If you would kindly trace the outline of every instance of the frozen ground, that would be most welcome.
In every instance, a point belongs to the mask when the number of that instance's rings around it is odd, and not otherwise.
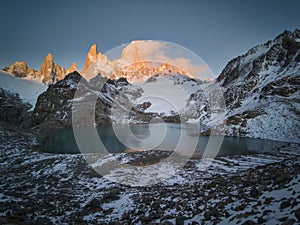
[[[300,204],[300,144],[288,144],[273,154],[267,154],[221,157],[214,160],[206,159],[201,162],[197,159],[193,159],[183,168],[179,169],[171,163],[153,165],[153,167],[141,166],[136,167],[142,175],[135,178],[141,181],[141,185],[129,186],[115,183],[97,174],[85,161],[82,155],[71,155],[40,153],[34,150],[38,150],[33,135],[23,130],[15,130],[2,124],[0,131],[0,141],[1,145],[0,156],[0,224],[10,223],[19,224],[271,224],[296,224],[297,219],[295,213]],[[135,165],[140,158],[132,153],[121,153],[123,154],[105,156],[108,163],[110,158],[118,158],[120,162],[119,167],[107,174],[108,178],[120,179],[131,172],[128,167],[128,163]],[[169,178],[151,186],[142,186],[167,170],[175,173]],[[212,164],[206,169],[206,164]]]

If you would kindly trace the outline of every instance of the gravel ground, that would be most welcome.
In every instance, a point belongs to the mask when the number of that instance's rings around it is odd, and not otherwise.
[[[103,177],[98,174],[86,162],[82,155],[52,154],[37,152],[35,139],[33,134],[27,130],[18,130],[5,124],[0,124],[0,175],[0,224],[173,224],[299,224],[300,220],[300,145],[291,143],[283,147],[273,154],[264,154],[222,157],[211,160],[191,159],[185,167],[177,169],[172,163],[141,169],[140,184],[136,182],[134,186],[122,185],[111,180],[122,180],[123,175],[131,172],[127,165],[138,165],[142,154],[146,157],[150,156],[154,163],[159,159],[166,157],[166,153],[162,151],[143,153],[125,153],[106,156],[106,160],[110,157],[120,159],[120,167]],[[151,186],[144,185],[159,176],[163,171],[176,171],[171,177]],[[212,164],[205,170],[204,163]],[[137,169],[145,167],[136,166]]]

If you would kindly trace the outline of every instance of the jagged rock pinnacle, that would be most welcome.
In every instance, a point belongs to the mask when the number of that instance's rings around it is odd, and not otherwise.
[[[50,73],[48,72],[53,72],[51,71],[53,67],[54,69],[54,66],[53,57],[51,53],[49,53],[44,59],[44,60],[40,68],[40,69],[39,73],[44,75]]]
[[[6,69],[3,69],[6,71],[12,74],[17,77],[21,77],[22,78],[28,76],[35,76],[36,71],[33,69],[27,66],[26,62],[24,61],[16,61],[16,62],[12,64]]]
[[[67,69],[66,73],[68,74],[74,72],[74,71],[78,71],[76,62],[73,62],[71,66]]]
[[[91,64],[92,63],[96,61],[97,59],[98,52],[97,51],[97,46],[98,45],[94,44],[90,47],[90,49],[86,57],[85,65],[83,70],[82,73],[85,73]]]
[[[62,67],[57,64],[54,63],[52,54],[50,52],[45,58],[40,68],[39,75],[41,76],[43,84],[44,83],[52,83],[58,80],[63,79],[66,73],[66,70]]]
[[[94,44],[90,47],[89,53],[92,57],[96,57],[97,55],[97,46],[98,45]]]

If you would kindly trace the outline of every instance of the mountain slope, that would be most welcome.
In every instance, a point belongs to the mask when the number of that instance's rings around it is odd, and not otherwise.
[[[22,101],[30,103],[33,107],[34,107],[36,103],[38,96],[42,93],[47,89],[47,86],[43,84],[34,81],[22,79],[13,76],[9,74],[4,72],[0,72],[0,87],[3,89],[12,93],[18,93]]]
[[[126,89],[126,86],[130,86],[126,80],[127,79],[110,80],[99,75],[89,81],[89,82],[77,72],[74,72],[69,74],[63,79],[48,87],[48,89],[39,96],[33,112],[31,125],[34,126],[39,125],[44,130],[54,129],[59,127],[84,126],[93,126],[94,124],[109,123],[116,119],[111,112],[113,107],[119,107],[118,112],[121,114],[118,119],[126,116],[125,110],[134,108],[127,96],[134,94],[126,91],[122,93],[121,89]],[[72,123],[72,119],[76,118],[76,122]]]
[[[207,103],[203,92],[200,87],[203,82],[178,74],[164,77],[156,76],[152,77],[145,83],[137,85],[133,85],[127,82],[126,78],[121,78],[114,81],[98,75],[89,81],[85,80],[78,72],[73,72],[60,81],[52,85],[43,93],[39,97],[32,116],[32,126],[38,125],[46,130],[61,127],[72,127],[72,113],[78,120],[77,125],[84,126],[102,123],[108,123],[112,122],[121,123],[148,123],[153,119],[157,120],[162,119],[169,122],[184,122],[191,119],[199,122],[209,117]],[[94,120],[91,120],[91,115],[95,115]],[[167,108],[164,104],[169,104]],[[164,88],[165,92],[160,91]]]
[[[0,72],[0,122],[7,122],[15,126],[28,127],[30,123],[31,114],[36,102],[39,95],[46,90],[47,86],[36,82],[15,77],[9,74],[4,72]]]
[[[295,141],[300,142],[300,92],[300,30],[295,30],[294,32],[286,31],[278,36],[272,41],[257,46],[251,49],[244,55],[238,57],[230,61],[216,80],[223,88],[226,105],[228,110],[226,115],[227,121],[227,127],[226,131],[228,135],[255,137],[287,141]]]
[[[182,122],[190,120],[190,121],[194,120],[198,122],[201,121],[208,116],[209,112],[207,112],[207,100],[204,94],[201,86],[203,83],[203,81],[191,78],[187,76],[179,74],[167,74],[163,75],[158,75],[152,76],[145,82],[134,84],[141,88],[142,92],[140,97],[136,99],[136,104],[147,103],[150,105],[145,110],[145,112],[154,113],[163,116],[173,116],[177,115],[181,117]]]

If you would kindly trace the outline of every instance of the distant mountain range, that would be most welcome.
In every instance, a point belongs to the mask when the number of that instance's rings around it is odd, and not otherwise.
[[[153,75],[162,74],[173,74],[177,73],[192,76],[191,74],[183,70],[179,65],[175,66],[165,62],[150,62],[143,56],[141,46],[143,45],[143,41],[133,41],[125,47],[122,51],[119,59],[110,60],[106,55],[98,52],[96,44],[92,45],[86,56],[84,68],[80,73],[85,78],[89,80],[99,74],[112,79],[116,79],[124,77],[131,82],[144,78],[148,78]],[[50,52],[45,58],[41,66],[39,71],[32,68],[28,67],[25,61],[15,62],[8,67],[3,68],[3,71],[7,72],[17,77],[41,82],[48,85],[63,79],[68,74],[75,71],[78,71],[77,66],[75,62],[67,69],[55,63]]]
[[[18,61],[12,64],[8,67],[3,68],[3,71],[7,72],[17,77],[41,82],[46,84],[50,84],[55,83],[55,82],[64,78],[66,74],[73,72],[77,70],[76,64],[75,62],[69,67],[71,68],[66,69],[55,63],[54,62],[53,57],[51,53],[49,53],[45,58],[41,66],[39,71],[36,71],[35,69],[28,67],[25,61]]]
[[[95,111],[95,123],[121,122],[130,123],[147,123],[154,120],[163,120],[169,122],[196,122],[212,129],[219,127],[224,120],[219,118],[220,109],[211,104],[214,99],[215,92],[212,85],[217,83],[223,92],[226,107],[225,118],[225,133],[232,136],[253,137],[277,140],[300,142],[300,30],[294,31],[286,31],[279,35],[275,39],[254,47],[245,54],[232,59],[215,81],[203,81],[191,78],[187,72],[171,65],[162,63],[154,66],[147,63],[142,57],[134,43],[122,52],[120,59],[111,61],[104,55],[97,52],[96,45],[93,45],[87,55],[84,69],[81,73],[73,72],[76,68],[75,64],[67,70],[54,63],[51,55],[47,56],[41,68],[38,72],[26,66],[24,62],[15,63],[5,70],[19,77],[41,81],[48,84],[53,84],[43,93],[39,96],[32,115],[31,125],[48,129],[72,126],[71,115],[72,105],[81,102],[86,105],[91,98],[91,94],[98,94]],[[73,98],[79,82],[83,84],[84,94],[77,98]],[[135,84],[130,82],[143,78],[147,78],[143,84]],[[128,66],[123,62],[129,62],[128,57],[138,62]],[[176,90],[185,90],[186,95],[180,98]],[[159,94],[155,98],[150,96],[151,91]],[[83,116],[80,120],[83,125],[87,122]],[[173,102],[181,102],[174,108]],[[114,110],[116,100],[119,108]],[[67,77],[66,72],[72,72]],[[113,68],[114,74],[110,74]],[[108,79],[108,75],[113,75]],[[168,82],[167,86],[164,82]]]

